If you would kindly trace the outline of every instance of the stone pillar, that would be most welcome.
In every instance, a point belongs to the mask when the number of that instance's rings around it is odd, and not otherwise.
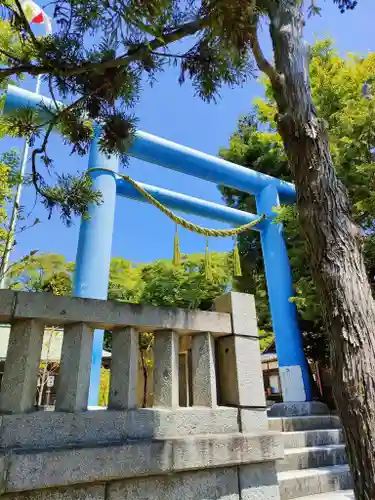
[[[232,314],[232,321],[233,335],[217,338],[219,393],[219,404],[238,407],[241,432],[265,432],[268,427],[261,360],[254,297],[250,295],[235,292],[231,292],[218,298],[215,302],[215,311],[228,313]]]
[[[155,332],[155,339],[153,351],[154,355],[153,392],[154,390],[154,406],[165,407],[178,407],[179,403],[179,379],[178,375],[179,363],[179,338],[176,332],[169,330]]]
[[[204,406],[213,407],[217,406],[217,391],[216,384],[215,361],[215,344],[214,339],[210,333],[195,334],[192,339],[192,380],[193,402],[193,406]]]
[[[110,377],[109,405],[109,409],[122,410],[136,408],[137,398],[137,387],[138,355],[139,350],[138,339],[138,333],[133,327],[127,327],[123,329],[113,330],[112,335],[111,379]]]
[[[0,404],[0,413],[25,413],[33,410],[35,406],[35,401],[36,393],[44,331],[44,324],[34,320],[19,320],[12,324],[11,329],[3,377],[1,385]]]
[[[64,333],[58,384],[56,399],[56,411],[79,412],[87,410],[89,390],[93,337],[93,330],[88,326],[82,323],[78,323],[64,326]]]

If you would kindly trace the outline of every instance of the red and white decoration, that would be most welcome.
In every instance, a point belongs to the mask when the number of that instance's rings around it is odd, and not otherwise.
[[[49,18],[41,7],[39,7],[36,3],[31,0],[23,0],[21,3],[22,8],[26,17],[30,24],[44,24],[46,29],[46,34],[51,34],[52,30],[51,22]]]

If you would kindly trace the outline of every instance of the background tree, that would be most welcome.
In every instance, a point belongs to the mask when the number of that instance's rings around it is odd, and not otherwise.
[[[364,81],[371,81],[375,72],[375,54],[371,53],[364,58],[349,54],[345,59],[339,56],[330,40],[318,42],[312,47],[310,70],[312,94],[320,114],[328,123],[331,137],[331,148],[334,155],[337,173],[349,191],[353,218],[362,229],[362,234],[367,275],[372,287],[374,283],[375,249],[374,217],[375,213],[374,157],[371,150],[374,143],[375,123],[368,111],[368,106],[360,91]],[[276,110],[269,83],[264,80],[266,99],[256,98],[251,114],[239,120],[238,129],[230,140],[229,148],[219,151],[222,158],[291,182],[292,177],[281,139],[276,129],[274,118]],[[310,262],[307,254],[306,241],[299,226],[295,207],[284,207],[279,215],[284,224],[287,246],[292,268],[295,291],[294,299],[299,312],[299,322],[304,335],[306,354],[311,358],[325,364],[329,363],[329,347],[317,291],[312,279]],[[255,294],[260,328],[271,329],[263,264],[259,236],[256,232],[239,235],[239,243],[243,276],[235,282],[235,289]],[[252,212],[256,211],[255,202],[252,196],[226,187],[220,187],[221,192],[229,206]]]
[[[68,262],[63,255],[56,254],[32,255],[27,261],[20,262],[14,265],[9,274],[9,286],[14,289],[18,289],[28,291],[48,291],[58,295],[70,295],[72,291],[72,274],[74,270],[74,263]]]
[[[181,265],[176,266],[167,260],[161,260],[148,264],[135,264],[119,256],[111,259],[108,293],[109,299],[132,303],[146,303],[157,306],[210,309],[215,298],[223,293],[231,286],[232,276],[232,259],[230,254],[212,252],[211,257],[212,278],[207,280],[204,267],[205,258],[204,254],[183,255]],[[20,263],[12,269],[12,288],[33,291],[47,291],[57,295],[70,295],[72,291],[72,275],[74,264],[66,261],[64,256],[56,254],[46,254],[31,257],[27,263]],[[147,398],[149,394],[149,371],[152,366],[152,348],[154,337],[152,333],[143,332],[139,339],[140,360],[143,376],[143,406],[147,406]],[[109,369],[101,368],[99,404],[106,405],[108,401],[109,381]],[[44,387],[52,365],[44,361],[41,367],[41,384],[39,398],[41,402]],[[111,332],[105,332],[104,349],[111,351]]]
[[[53,348],[53,344],[57,337],[62,335],[62,332],[53,328],[46,328],[43,340],[42,355],[42,359],[40,363],[39,372],[37,392],[37,404],[39,407],[42,406],[43,401],[43,397],[45,394],[45,389],[49,390],[47,383],[50,376],[55,376],[59,369],[60,364],[58,360],[54,359],[51,359],[51,352]]]

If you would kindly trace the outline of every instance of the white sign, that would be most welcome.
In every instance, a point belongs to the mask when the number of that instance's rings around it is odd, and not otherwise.
[[[46,383],[47,387],[53,387],[54,385],[55,380],[55,376],[50,375],[50,376],[47,377],[47,381]]]
[[[283,402],[295,402],[306,401],[306,395],[305,393],[301,369],[299,365],[294,366],[284,366],[279,368],[279,373],[281,381],[281,385],[283,394]]]

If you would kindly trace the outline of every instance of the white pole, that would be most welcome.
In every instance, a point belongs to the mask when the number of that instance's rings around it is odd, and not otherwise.
[[[28,138],[26,138],[24,144],[22,155],[21,167],[19,172],[20,176],[20,180],[16,191],[10,219],[9,232],[9,236],[6,242],[0,266],[0,289],[6,288],[6,277],[8,269],[8,264],[10,255],[13,245],[20,204],[20,200],[23,186],[23,180],[27,164],[29,148],[29,143]],[[36,85],[35,93],[39,94],[41,83],[41,75],[38,75]]]

